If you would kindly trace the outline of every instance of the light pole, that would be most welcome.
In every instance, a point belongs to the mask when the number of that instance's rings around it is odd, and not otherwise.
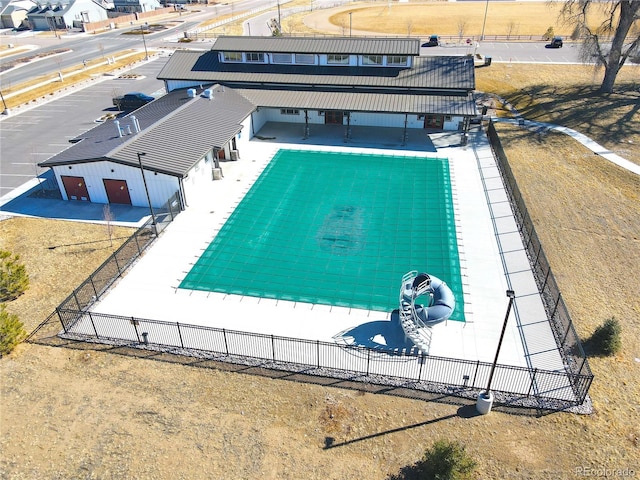
[[[487,14],[488,10],[489,0],[486,0],[486,3],[484,17],[481,36],[481,41],[484,41],[485,26],[486,24]]]
[[[507,290],[506,294],[509,299],[508,307],[506,313],[494,360],[490,372],[487,387],[485,391],[479,394],[476,407],[478,412],[481,414],[488,414],[491,409],[493,401],[493,395],[491,392],[491,385],[501,348],[509,317],[515,297],[515,292],[512,290]]]
[[[144,47],[145,51],[145,60],[148,60],[148,53],[145,38],[144,34],[145,36],[144,27],[148,24],[146,23],[141,25],[141,33]]]
[[[143,152],[138,152],[137,155],[138,161],[142,176],[144,187],[148,202],[149,208],[152,218],[152,222],[156,236],[157,236],[157,229],[155,215],[153,210],[149,193],[141,157],[147,154]]]
[[[349,12],[349,37],[353,36],[352,35],[352,13],[354,12]]]

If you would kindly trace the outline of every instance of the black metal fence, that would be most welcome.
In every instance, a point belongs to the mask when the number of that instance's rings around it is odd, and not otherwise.
[[[58,317],[67,338],[85,340],[89,339],[108,344],[122,345],[287,371],[338,378],[473,398],[477,391],[486,387],[492,363],[445,358],[409,352],[396,353],[359,346],[347,346],[334,343],[277,336],[146,319],[72,310],[58,309]],[[534,370],[523,367],[497,365],[491,389],[497,393],[497,401],[505,404],[541,408],[562,408],[583,403],[591,378],[554,371]],[[577,397],[576,391],[585,393]]]
[[[55,322],[62,325],[62,337],[206,358],[218,361],[251,365],[274,369],[398,387],[472,398],[487,384],[491,363],[428,356],[411,352],[392,352],[364,347],[259,334],[148,319],[93,313],[88,310],[142,253],[180,210],[180,203],[177,196],[157,213],[155,227],[151,222],[142,227],[61,304],[57,309],[30,337],[31,342],[47,336]],[[565,361],[565,370],[553,371],[512,366],[497,365],[492,384],[497,402],[514,406],[541,408],[564,408],[584,402],[593,378],[584,353],[509,166],[493,125],[489,125],[489,135],[507,186],[545,305],[557,343]]]
[[[488,136],[504,181],[507,193],[510,199],[519,228],[545,309],[557,344],[561,353],[569,375],[576,383],[575,387],[576,395],[586,395],[593,377],[584,351],[578,335],[575,330],[571,318],[540,242],[511,168],[497,133],[494,123],[490,121],[488,127]],[[585,385],[585,379],[589,379]]]
[[[82,311],[88,308],[102,296],[117,279],[121,276],[168,225],[181,210],[181,203],[177,192],[163,207],[156,210],[154,217],[141,227],[128,239],[78,287],[60,304],[59,309],[70,309]]]

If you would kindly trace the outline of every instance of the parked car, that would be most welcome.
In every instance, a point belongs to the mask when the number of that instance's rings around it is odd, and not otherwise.
[[[562,48],[563,46],[563,40],[561,37],[555,36],[557,37],[553,37],[550,43],[546,45],[546,48]]]
[[[428,47],[437,46],[440,44],[440,40],[438,35],[431,35],[428,41],[422,44],[423,47]]]
[[[118,107],[118,109],[123,111],[130,110],[134,110],[141,107],[154,100],[154,97],[138,92],[132,92],[121,96],[115,97],[112,100],[114,106]]]

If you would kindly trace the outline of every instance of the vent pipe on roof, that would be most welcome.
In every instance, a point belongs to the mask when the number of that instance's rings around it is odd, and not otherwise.
[[[192,88],[191,88],[187,90],[187,94],[189,98],[195,98],[196,94],[196,89]]]
[[[127,131],[127,135],[131,135],[132,134],[131,125],[127,125],[126,127]]]
[[[139,121],[136,117],[135,121],[135,125],[136,125],[137,132],[140,132],[141,130],[140,123],[139,125]]]
[[[122,131],[122,129],[120,127],[120,122],[117,120],[115,120],[114,123],[118,131],[118,136],[121,137],[123,136]]]
[[[133,115],[132,114],[131,118],[133,126],[135,133],[139,133],[140,131],[140,130],[137,118]]]
[[[213,90],[211,89],[207,89],[203,91],[203,96],[211,100],[213,97]]]

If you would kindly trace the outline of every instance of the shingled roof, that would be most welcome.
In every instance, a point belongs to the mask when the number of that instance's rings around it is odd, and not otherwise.
[[[223,146],[242,129],[241,122],[256,108],[250,101],[230,89],[217,85],[209,88],[213,91],[212,100],[197,94],[194,99],[189,97],[186,90],[176,90],[119,119],[120,127],[130,128],[132,133],[121,137],[114,122],[109,121],[86,132],[72,140],[74,145],[38,165],[44,167],[103,161],[110,161],[132,166],[138,166],[137,152],[145,152],[143,163],[145,169],[182,177],[212,148]],[[133,122],[134,115],[142,130],[137,134]]]

